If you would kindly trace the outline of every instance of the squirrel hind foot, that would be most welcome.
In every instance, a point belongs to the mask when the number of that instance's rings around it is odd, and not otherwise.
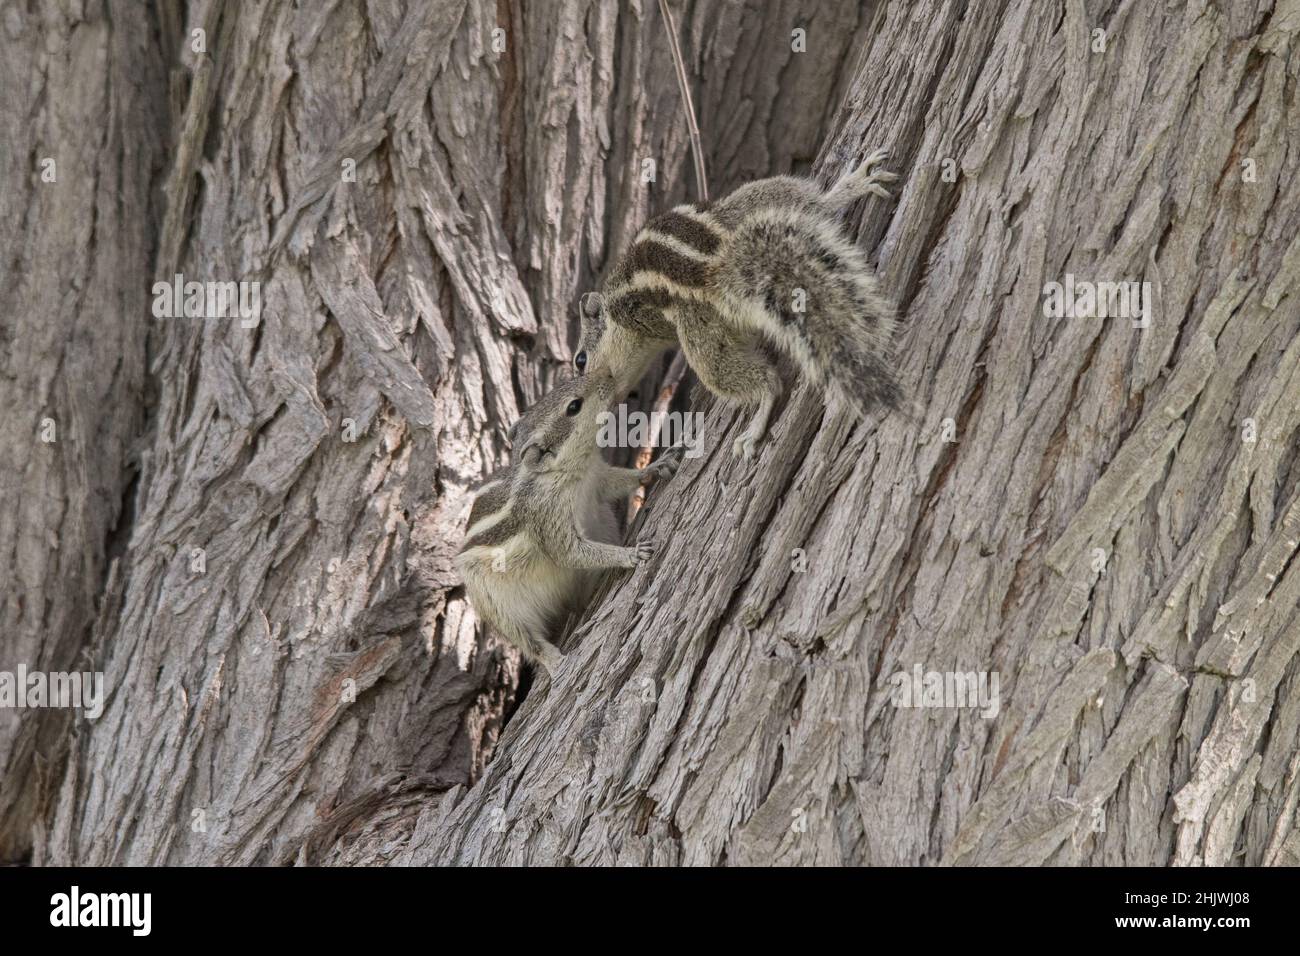
[[[741,458],[747,462],[752,461],[755,456],[759,437],[752,435],[747,431],[736,438],[733,443],[733,455]]]
[[[534,657],[535,662],[553,679],[558,669],[565,659],[565,655],[554,645],[546,642],[540,642],[536,649]]]

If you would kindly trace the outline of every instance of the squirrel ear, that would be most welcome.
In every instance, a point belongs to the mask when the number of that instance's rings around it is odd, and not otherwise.
[[[595,318],[600,314],[601,308],[601,295],[597,292],[588,292],[583,295],[580,300],[580,312],[584,317],[591,318]]]

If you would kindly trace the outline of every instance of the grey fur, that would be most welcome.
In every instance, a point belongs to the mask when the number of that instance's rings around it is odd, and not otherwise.
[[[648,540],[631,547],[618,546],[618,524],[611,507],[645,481],[671,473],[673,462],[658,463],[644,470],[610,467],[595,445],[602,411],[607,411],[614,396],[614,383],[607,374],[595,374],[564,383],[538,401],[512,429],[515,463],[493,475],[480,491],[471,512],[469,531],[456,560],[469,600],[482,620],[552,674],[563,657],[550,638],[569,614],[585,606],[606,568],[631,568],[648,559],[653,550]],[[576,415],[567,414],[574,399],[583,402]]]
[[[656,218],[652,222],[656,231],[679,241],[699,254],[709,256],[716,252],[721,243],[722,236],[700,220],[675,211],[671,211]]]
[[[888,358],[896,324],[894,305],[882,293],[863,252],[842,233],[839,210],[867,194],[889,197],[883,185],[897,176],[874,169],[886,156],[878,150],[826,192],[811,180],[783,175],[747,184],[717,203],[684,205],[647,223],[607,280],[599,308],[583,307],[579,350],[587,352],[587,371],[608,371],[622,393],[633,387],[659,352],[678,343],[704,385],[724,399],[758,408],[733,450],[751,458],[781,390],[780,378],[760,345],[771,342],[795,359],[805,375],[824,389],[835,385],[861,415],[877,404],[897,408],[902,398]]]

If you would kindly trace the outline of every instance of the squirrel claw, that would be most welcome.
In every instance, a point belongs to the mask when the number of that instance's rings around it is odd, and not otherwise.
[[[895,181],[899,178],[896,172],[875,168],[888,158],[889,150],[881,148],[876,150],[866,157],[847,179],[855,183],[854,191],[855,197],[870,194],[887,200],[893,198],[884,185]]]
[[[752,460],[756,451],[757,441],[757,437],[746,433],[736,438],[733,444],[733,454],[741,457],[747,462]]]
[[[864,159],[861,165],[861,168],[868,170],[886,160],[889,155],[889,149],[882,147],[875,150]]]
[[[670,452],[662,456],[643,471],[643,475],[650,480],[668,479],[674,476],[680,467],[681,461],[681,455]]]

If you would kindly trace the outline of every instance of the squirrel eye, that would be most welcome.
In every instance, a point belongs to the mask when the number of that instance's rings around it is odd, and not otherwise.
[[[566,416],[572,416],[577,415],[582,406],[582,399],[575,399],[570,402],[566,410]]]
[[[580,352],[575,356],[574,361],[576,369],[580,372],[584,371],[587,363],[587,356],[585,350]]]

